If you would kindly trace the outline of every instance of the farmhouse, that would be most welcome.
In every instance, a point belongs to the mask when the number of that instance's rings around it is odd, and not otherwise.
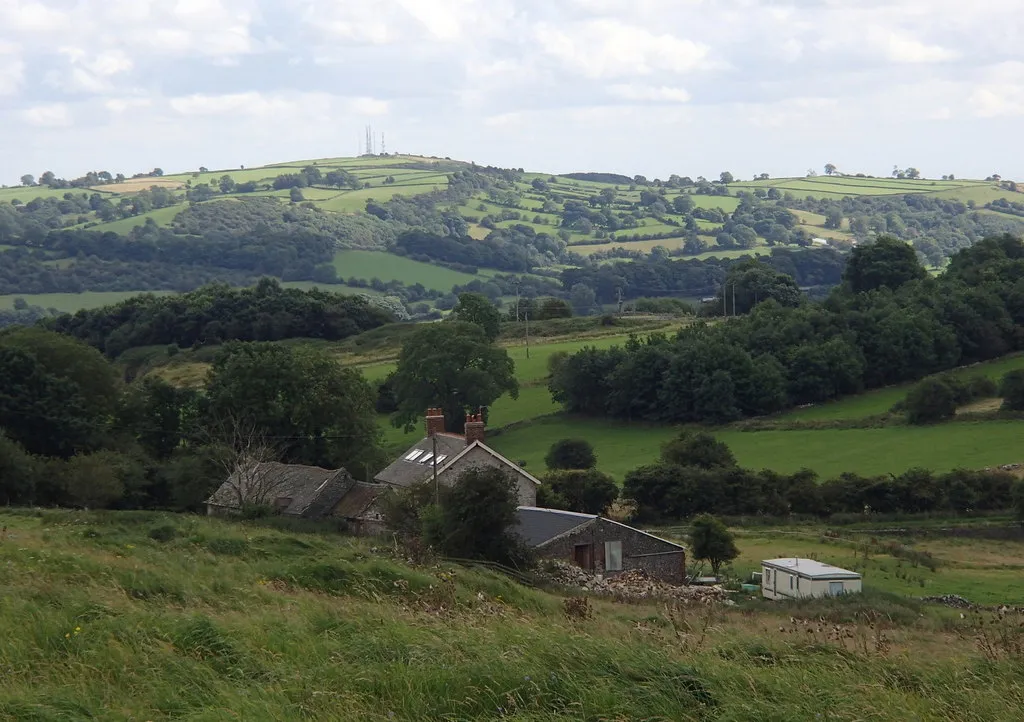
[[[377,501],[387,490],[386,486],[358,481],[344,469],[330,470],[318,467],[267,462],[239,466],[206,501],[207,515],[227,515],[240,513],[246,504],[270,505],[282,515],[315,520],[328,518],[345,519],[350,531],[357,534],[374,534],[383,531],[383,519]]]
[[[407,450],[391,464],[376,475],[375,482],[397,488],[404,488],[433,479],[435,472],[439,484],[451,485],[461,473],[473,468],[496,467],[506,470],[516,482],[519,504],[529,506],[535,504],[539,480],[485,444],[485,423],[479,414],[466,415],[465,434],[450,433],[445,430],[445,419],[441,408],[432,408],[427,410],[425,418],[426,436]]]
[[[529,506],[519,506],[516,533],[543,558],[569,560],[586,570],[607,576],[614,576],[625,571],[641,570],[651,577],[678,584],[685,580],[685,548],[621,523],[595,515]]]
[[[858,593],[862,591],[862,578],[860,574],[811,559],[791,558],[781,558],[762,561],[762,591],[764,598],[775,599],[833,596],[849,593]]]

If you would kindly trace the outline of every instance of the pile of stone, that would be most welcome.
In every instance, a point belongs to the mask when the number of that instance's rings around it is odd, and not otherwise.
[[[623,601],[635,601],[652,599],[707,603],[729,603],[727,590],[720,586],[680,586],[654,579],[639,570],[630,570],[613,576],[603,577],[592,574],[572,563],[560,561],[555,561],[543,567],[542,574],[556,584],[603,596],[610,596]]]
[[[961,609],[971,609],[975,607],[970,601],[961,596],[953,594],[935,596],[927,596],[922,598],[922,602],[938,604],[949,607]]]

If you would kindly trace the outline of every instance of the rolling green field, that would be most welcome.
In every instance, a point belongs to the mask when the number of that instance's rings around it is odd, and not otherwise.
[[[821,478],[830,478],[845,472],[854,472],[866,475],[897,474],[917,466],[944,472],[956,468],[978,468],[1024,461],[1024,448],[1019,444],[1024,435],[1024,421],[986,421],[982,422],[956,422],[924,427],[895,426],[882,428],[764,431],[715,430],[714,435],[729,445],[741,466],[757,469],[766,468],[789,474],[803,468],[813,469]],[[543,458],[552,442],[562,438],[582,438],[594,445],[600,469],[620,480],[633,468],[656,461],[661,445],[680,432],[677,428],[566,417],[560,415],[537,421],[491,437],[493,447],[511,459],[527,461],[527,469],[543,469]]]
[[[384,252],[352,250],[343,250],[335,255],[334,262],[339,278],[347,279],[353,277],[369,280],[376,278],[386,281],[397,280],[409,285],[420,283],[425,287],[448,292],[455,285],[465,284],[486,277],[486,273],[475,275],[456,271]]]
[[[722,720],[958,720],[1016,722],[1024,704],[1019,655],[1011,644],[980,645],[975,640],[984,623],[983,641],[1013,635],[1016,621],[962,615],[874,591],[877,565],[899,570],[900,560],[877,555],[868,563],[865,595],[795,604],[738,596],[738,607],[589,600],[590,615],[572,615],[562,593],[527,588],[493,571],[444,563],[411,567],[390,546],[304,527],[284,532],[262,524],[147,512],[3,511],[0,522],[8,531],[0,550],[6,594],[0,597],[0,718],[15,720],[159,720],[286,719],[394,722],[433,720]],[[772,548],[770,540],[741,537],[742,565]],[[923,588],[941,590],[945,568]],[[824,558],[837,561],[847,557],[839,546]],[[994,550],[975,545],[990,561]],[[1013,568],[1001,571],[1012,582]]]
[[[89,230],[99,232],[111,232],[126,235],[134,228],[144,226],[148,218],[160,226],[170,226],[175,217],[188,207],[185,203],[176,205],[153,210],[140,215],[106,223],[101,223],[89,228]]]
[[[152,293],[156,295],[170,295],[170,291],[118,291],[114,292],[86,292],[75,294],[66,293],[24,294],[0,295],[0,308],[13,308],[14,299],[23,298],[28,304],[48,308],[54,308],[65,313],[73,313],[79,310],[95,308],[117,303],[127,298],[144,293]]]

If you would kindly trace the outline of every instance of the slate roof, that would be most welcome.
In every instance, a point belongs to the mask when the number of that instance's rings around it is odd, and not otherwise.
[[[431,477],[433,464],[429,463],[425,464],[406,460],[407,455],[415,451],[421,451],[420,457],[433,450],[433,441],[431,437],[425,437],[409,448],[391,464],[375,476],[375,481],[401,487],[407,487]],[[443,433],[436,434],[438,456],[445,456],[444,461],[438,465],[438,471],[458,454],[467,448],[466,441],[463,436]]]
[[[334,509],[335,515],[347,519],[359,519],[375,501],[389,489],[387,485],[363,482],[357,482],[342,498]]]
[[[316,517],[328,513],[345,494],[354,481],[345,469],[331,470],[311,466],[283,464],[276,462],[263,462],[255,465],[252,471],[242,476],[240,471],[235,471],[230,478],[223,483],[205,503],[215,506],[238,508],[235,488],[240,485],[252,484],[272,488],[265,502],[273,505],[276,498],[286,497],[291,499],[289,506],[282,510],[283,514],[293,516]]]
[[[814,560],[802,558],[778,558],[780,559],[764,560],[761,564],[793,572],[800,576],[812,579],[860,579],[861,575],[855,572]]]
[[[569,531],[589,523],[598,518],[596,515],[544,508],[519,506],[517,510],[518,524],[515,531],[529,547],[535,547],[545,543]]]

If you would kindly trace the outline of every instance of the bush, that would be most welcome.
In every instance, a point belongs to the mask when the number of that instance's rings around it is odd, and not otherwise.
[[[706,469],[736,467],[736,461],[728,445],[706,432],[684,431],[675,439],[666,443],[662,447],[661,457],[665,462],[685,466],[691,466]]]
[[[148,533],[149,538],[163,543],[170,541],[176,538],[178,534],[177,528],[172,525],[167,524],[152,528]]]
[[[545,457],[545,462],[548,469],[556,470],[561,469],[589,469],[596,466],[596,455],[591,444],[584,439],[563,439],[553,444]]]
[[[933,423],[951,418],[955,415],[957,407],[956,395],[950,385],[945,380],[937,378],[926,378],[916,385],[907,396],[905,404],[905,410],[907,421],[912,424],[924,424]]]
[[[712,573],[717,576],[722,565],[736,558],[739,554],[732,534],[722,522],[713,516],[704,514],[694,518],[689,537],[692,559],[708,561],[712,568]]]
[[[613,478],[595,469],[591,468],[579,470],[558,470],[550,473],[544,477],[541,489],[545,490],[545,506],[583,513],[603,515],[619,496],[619,488]]]
[[[1003,376],[1000,386],[1000,392],[1003,397],[1003,408],[1008,410],[1019,411],[1024,410],[1024,370],[1015,370],[1009,372]]]

